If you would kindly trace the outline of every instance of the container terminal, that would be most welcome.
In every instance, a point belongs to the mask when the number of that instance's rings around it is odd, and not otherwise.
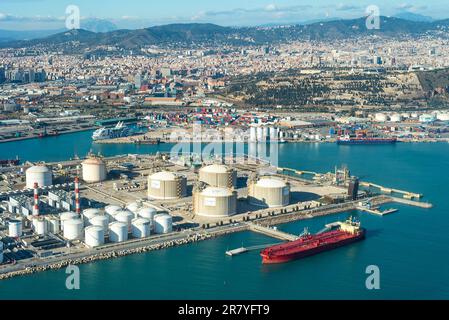
[[[429,209],[433,205],[421,201],[423,195],[381,186],[355,178],[347,168],[336,168],[334,172],[322,174],[285,168],[272,168],[269,163],[246,156],[202,159],[193,154],[173,157],[169,154],[158,153],[154,155],[122,155],[108,158],[90,154],[86,158],[54,163],[25,163],[20,166],[12,165],[0,168],[0,279],[77,264],[166,248],[208,239],[235,232],[248,231],[261,233],[282,241],[293,241],[299,237],[281,232],[272,226],[293,221],[354,210],[380,215],[391,213],[396,209],[381,211],[380,206],[387,203],[399,203]]]

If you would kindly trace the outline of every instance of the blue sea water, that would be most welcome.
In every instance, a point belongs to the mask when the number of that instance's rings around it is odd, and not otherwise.
[[[81,277],[81,290],[70,291],[65,288],[66,275],[63,269],[0,281],[0,299],[252,299],[449,299],[449,206],[448,202],[449,164],[449,143],[426,143],[380,146],[339,146],[332,144],[280,144],[279,158],[280,166],[322,172],[332,171],[335,165],[347,165],[353,174],[375,183],[425,194],[425,200],[433,203],[435,208],[427,210],[403,205],[390,205],[401,210],[397,213],[383,217],[357,213],[368,233],[365,241],[306,259],[282,265],[263,266],[257,251],[231,258],[223,253],[230,248],[277,242],[270,238],[248,231],[190,245],[79,266]],[[107,155],[134,153],[151,153],[170,150],[171,145],[149,146],[119,145],[92,145],[89,131],[56,137],[0,144],[0,158],[9,158],[18,155],[24,160],[65,160],[76,154],[83,156],[90,150]],[[307,226],[312,231],[319,231],[324,224],[346,218],[349,213],[296,222],[280,226],[282,230],[298,234]],[[380,267],[380,290],[369,291],[365,288],[366,268],[369,264]]]

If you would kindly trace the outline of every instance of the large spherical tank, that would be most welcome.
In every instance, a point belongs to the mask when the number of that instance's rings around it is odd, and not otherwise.
[[[47,223],[47,231],[53,234],[57,234],[60,232],[61,228],[61,224],[59,218],[53,217],[48,217],[47,219],[46,217]]]
[[[290,185],[286,182],[278,179],[272,178],[262,178],[255,182],[253,181],[249,183],[248,190],[248,198],[250,203],[254,205],[265,207],[278,207],[287,206],[290,201]]]
[[[146,238],[150,236],[151,234],[151,224],[150,220],[142,218],[137,218],[132,221],[132,234],[134,238]]]
[[[68,220],[64,222],[64,226],[63,235],[67,240],[74,240],[81,239],[83,235],[83,222],[79,219],[74,219],[72,220]]]
[[[236,186],[237,177],[237,173],[235,170],[224,165],[211,165],[205,167],[200,170],[199,175],[199,180],[213,187],[232,188]]]
[[[22,221],[18,221],[14,220],[15,221],[9,221],[8,225],[9,237],[13,238],[17,238],[22,236]]]
[[[104,244],[104,239],[105,233],[103,228],[99,226],[90,226],[85,229],[85,244],[90,247],[92,248],[100,246]]]
[[[45,219],[43,218],[38,218],[33,221],[34,230],[36,234],[42,236],[47,234],[47,223]]]
[[[115,220],[119,222],[125,223],[128,225],[128,229],[130,232],[131,228],[131,223],[134,217],[134,214],[131,212],[127,210],[121,210],[123,211],[118,211],[116,215],[115,216]]]
[[[194,212],[196,215],[208,217],[225,217],[235,215],[237,212],[237,192],[226,188],[208,187],[202,191],[194,193],[193,198],[193,204]]]
[[[61,226],[61,230],[64,230],[64,223],[69,220],[79,219],[80,217],[79,215],[73,212],[64,212],[66,213],[61,213],[60,216]]]
[[[126,223],[118,222],[114,222],[109,225],[109,240],[116,243],[119,242],[123,242],[128,240],[128,226]]]
[[[51,186],[52,184],[52,171],[46,166],[33,166],[26,170],[26,188],[30,189],[34,188],[34,184],[37,183],[39,187]]]
[[[172,232],[173,220],[173,219],[170,215],[164,214],[157,214],[154,219],[155,233],[160,234],[164,234]]]
[[[158,199],[162,200],[177,199],[185,197],[187,193],[187,181],[186,177],[169,172],[161,172],[151,175],[148,179],[148,197],[152,199]]]
[[[82,162],[82,177],[85,182],[90,183],[97,183],[106,180],[107,174],[106,164],[105,163],[102,159],[98,158],[89,158]]]
[[[150,220],[151,223],[154,219],[154,217],[157,213],[156,209],[152,208],[147,208],[141,208],[138,212],[138,216],[142,218]]]
[[[90,221],[89,220],[91,226],[95,226],[102,227],[105,233],[105,235],[108,231],[109,224],[109,220],[108,216],[104,215],[101,215],[93,217]]]

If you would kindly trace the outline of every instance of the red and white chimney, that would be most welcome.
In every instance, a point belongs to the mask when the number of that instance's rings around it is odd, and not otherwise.
[[[77,177],[75,177],[75,201],[76,213],[80,215],[81,214],[80,203],[79,186],[79,178]]]
[[[38,187],[38,183],[34,183],[34,203],[33,212],[33,216],[39,216],[40,212],[39,211],[39,200]]]

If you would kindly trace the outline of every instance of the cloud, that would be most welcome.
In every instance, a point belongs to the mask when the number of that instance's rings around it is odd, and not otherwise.
[[[339,3],[336,7],[336,10],[339,11],[347,11],[360,10],[361,8],[360,6],[348,4]]]
[[[421,5],[417,6],[409,3],[402,3],[396,7],[396,9],[405,11],[409,11],[414,12],[422,10],[425,10],[429,7],[426,5]]]

